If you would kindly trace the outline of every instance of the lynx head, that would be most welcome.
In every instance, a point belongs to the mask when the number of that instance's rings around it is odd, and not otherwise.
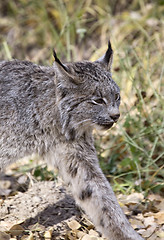
[[[111,128],[113,124],[117,121],[120,115],[119,113],[120,97],[120,92],[119,88],[112,78],[111,73],[111,67],[112,63],[113,53],[110,42],[109,42],[107,51],[103,57],[94,62],[85,61],[70,63],[63,64],[58,58],[54,50],[54,54],[55,60],[54,66],[56,74],[56,94],[57,98],[56,102],[58,110],[60,114],[60,121],[62,129],[62,134],[64,134],[68,140],[73,140],[79,137],[86,131],[90,131],[93,127],[97,127],[105,130]]]

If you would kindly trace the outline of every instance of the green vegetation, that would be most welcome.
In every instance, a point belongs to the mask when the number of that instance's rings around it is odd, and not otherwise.
[[[112,0],[109,6],[109,1],[87,0],[76,1],[74,0],[5,0],[0,5],[0,59],[11,59],[11,57],[21,59],[28,59],[34,62],[50,65],[53,62],[52,51],[53,46],[63,60],[79,60],[84,58],[94,60],[103,54],[106,49],[109,37],[114,48],[113,78],[117,82],[121,89],[122,103],[120,108],[121,112],[121,117],[117,125],[111,130],[105,133],[96,134],[96,144],[102,168],[106,175],[114,184],[114,189],[124,193],[134,191],[132,190],[142,191],[146,194],[151,191],[162,193],[163,189],[164,163],[164,65],[163,57],[164,49],[164,1],[133,0],[133,1]]]

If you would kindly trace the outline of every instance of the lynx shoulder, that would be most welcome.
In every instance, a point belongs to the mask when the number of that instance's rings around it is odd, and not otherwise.
[[[55,63],[50,67],[39,66],[30,62],[14,60],[12,61],[4,61],[0,63],[0,164],[0,168],[4,168],[7,165],[27,155],[34,153],[38,154],[58,168],[61,175],[66,183],[69,183],[76,202],[84,209],[94,223],[98,230],[105,234],[108,239],[115,240],[137,240],[142,239],[132,228],[127,220],[120,207],[108,182],[100,169],[92,137],[92,130],[94,127],[106,130],[112,127],[117,121],[120,115],[119,111],[120,99],[120,92],[119,88],[112,78],[111,73],[111,68],[113,53],[110,42],[109,42],[107,51],[103,57],[94,62],[84,61],[63,64],[58,58],[54,50]]]

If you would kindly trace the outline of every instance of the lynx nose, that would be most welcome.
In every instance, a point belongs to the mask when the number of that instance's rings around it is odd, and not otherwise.
[[[117,122],[117,121],[120,116],[120,114],[114,114],[116,115],[112,115],[110,116],[113,121],[116,122]]]

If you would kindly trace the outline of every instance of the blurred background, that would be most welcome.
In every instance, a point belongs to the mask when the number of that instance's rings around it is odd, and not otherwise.
[[[164,183],[163,179],[164,173],[164,65],[164,0],[155,1],[147,0],[105,0],[101,1],[97,0],[8,0],[4,1],[0,0],[0,60],[4,59],[8,60],[15,58],[22,60],[26,59],[39,64],[48,65],[52,65],[53,61],[52,49],[55,48],[59,57],[64,61],[75,61],[84,59],[91,60],[95,60],[105,53],[108,41],[110,38],[114,51],[113,78],[121,88],[122,103],[120,107],[121,115],[120,119],[117,124],[111,130],[104,133],[95,133],[96,139],[96,146],[103,171],[113,184],[114,190],[124,193],[129,193],[135,191],[144,192],[146,196],[149,192],[164,193]],[[44,180],[52,176],[44,165],[34,166],[33,173],[35,177]],[[31,169],[32,159],[26,169]]]

